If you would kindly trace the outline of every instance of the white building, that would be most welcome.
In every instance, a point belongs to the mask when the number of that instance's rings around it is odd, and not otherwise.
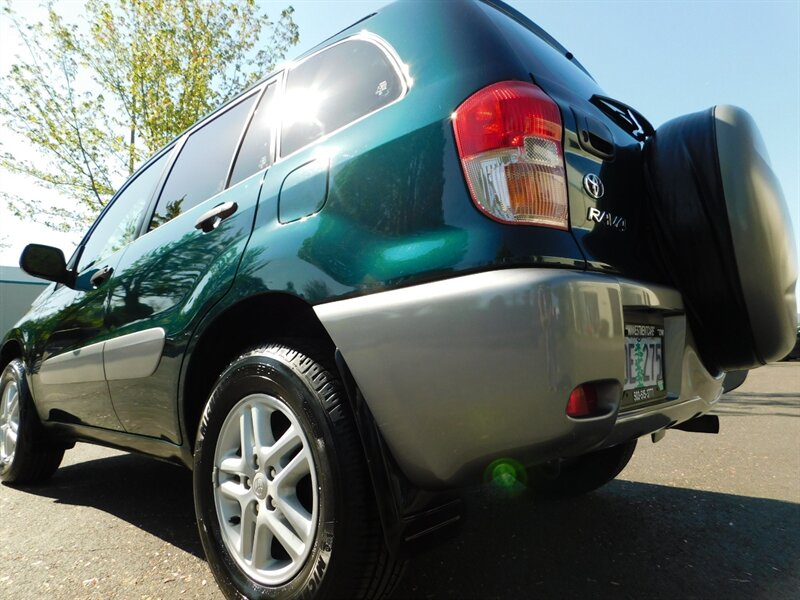
[[[25,273],[19,267],[5,266],[0,266],[0,341],[8,331],[28,310],[32,302],[44,289],[49,283],[45,281],[35,278]]]

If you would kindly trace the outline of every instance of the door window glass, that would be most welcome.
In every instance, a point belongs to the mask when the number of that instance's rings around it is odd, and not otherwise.
[[[162,156],[135,175],[133,180],[112,200],[112,204],[102,216],[84,245],[77,267],[79,273],[130,243],[136,235],[142,217],[164,168],[170,153],[166,151]]]
[[[185,212],[224,189],[231,159],[238,143],[245,122],[257,95],[253,94],[212,120],[190,135],[183,146],[163,188],[150,224],[150,229],[157,227]]]
[[[401,96],[404,89],[401,77],[384,51],[371,42],[356,39],[335,45],[306,60],[289,72],[282,112],[281,156],[285,156],[321,137],[338,129],[357,119],[390,103]]]
[[[275,104],[277,85],[273,83],[267,87],[252,119],[237,157],[230,183],[232,186],[259,171],[269,166],[272,162],[272,143],[275,127]]]

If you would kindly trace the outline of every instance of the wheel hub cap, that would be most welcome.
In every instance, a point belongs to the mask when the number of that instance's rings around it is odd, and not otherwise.
[[[269,486],[269,483],[266,477],[263,473],[258,473],[255,477],[253,483],[253,490],[256,497],[260,500],[264,500],[267,498]]]

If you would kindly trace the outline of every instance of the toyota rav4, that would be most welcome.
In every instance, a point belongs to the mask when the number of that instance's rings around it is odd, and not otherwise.
[[[520,479],[545,494],[589,492],[614,478],[630,459],[638,438],[675,428],[714,432],[719,422],[708,414],[722,393],[724,374],[781,359],[794,344],[797,266],[787,210],[756,126],[744,110],[721,105],[653,127],[637,110],[606,94],[576,58],[526,17],[497,0],[400,2],[387,6],[281,68],[190,128],[148,160],[115,194],[69,260],[52,246],[28,245],[20,260],[25,271],[53,282],[1,342],[0,475],[5,483],[38,483],[55,472],[66,449],[79,439],[151,455],[192,468],[197,522],[209,565],[228,598],[379,598],[390,594],[410,550],[460,519],[457,488],[473,481]]]

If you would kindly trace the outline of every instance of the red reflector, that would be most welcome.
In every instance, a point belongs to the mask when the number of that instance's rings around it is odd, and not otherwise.
[[[574,389],[571,393],[568,402],[566,412],[568,416],[577,418],[591,416],[597,413],[598,405],[596,389],[592,385],[584,384]]]

